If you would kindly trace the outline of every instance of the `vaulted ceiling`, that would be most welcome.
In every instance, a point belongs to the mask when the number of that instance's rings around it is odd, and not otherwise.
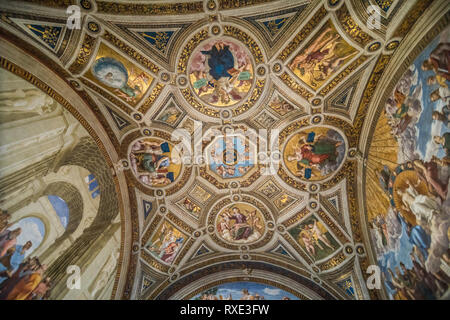
[[[1,66],[35,85],[50,95],[82,124],[98,146],[112,174],[121,218],[122,243],[112,299],[173,299],[190,298],[213,286],[234,281],[252,281],[280,288],[302,299],[380,299],[388,297],[384,290],[367,290],[366,284],[368,266],[377,262],[368,222],[367,203],[373,200],[366,192],[366,167],[370,144],[380,112],[394,85],[424,47],[448,25],[449,2],[442,0],[400,1],[349,0],[275,1],[265,0],[143,1],[106,0],[26,0],[0,3]],[[247,230],[226,227],[239,224],[226,219],[238,210],[252,223],[251,235],[236,234]],[[176,253],[169,257],[161,247],[169,229],[176,241]],[[322,248],[309,244],[307,229],[315,224],[320,231]],[[373,28],[367,8],[372,5],[380,8],[379,26]],[[80,10],[79,29],[76,25],[76,11],[65,10],[75,4]],[[226,62],[220,52],[232,53]],[[224,63],[231,63],[225,71],[220,68]],[[231,142],[232,152],[224,147]]]

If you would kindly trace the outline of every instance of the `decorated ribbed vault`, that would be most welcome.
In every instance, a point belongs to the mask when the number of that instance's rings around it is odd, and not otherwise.
[[[1,254],[9,261],[26,261],[18,252],[30,237],[24,230],[39,229],[41,238],[26,256],[37,258],[36,285],[45,288],[45,299],[260,299],[436,299],[448,297],[449,163],[449,4],[447,0],[391,1],[362,0],[227,1],[24,0],[0,3],[0,167],[0,201],[4,233],[15,239]],[[0,282],[0,295],[6,299],[39,297],[39,292],[18,290],[9,276]],[[67,278],[78,272],[82,286],[68,286]],[[21,236],[8,234],[19,227],[23,226]],[[18,271],[18,264],[1,270]]]

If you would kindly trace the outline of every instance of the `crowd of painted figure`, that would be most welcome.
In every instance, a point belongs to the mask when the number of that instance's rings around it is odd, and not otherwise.
[[[388,209],[386,214],[380,214],[370,221],[377,251],[378,258],[383,268],[386,286],[395,299],[433,299],[448,296],[450,268],[448,231],[450,226],[450,198],[448,194],[448,186],[450,175],[450,134],[448,127],[450,116],[449,98],[450,60],[450,44],[441,42],[421,64],[420,69],[412,66],[399,81],[392,96],[387,100],[386,113],[391,132],[398,142],[399,147],[397,163],[410,163],[414,178],[406,179],[401,186],[394,187],[393,178],[396,174],[386,166],[377,172],[382,189],[395,200]],[[424,157],[418,153],[419,137],[422,131],[431,131],[431,138],[427,145]],[[410,260],[404,256],[392,265],[390,261],[401,252],[409,256]],[[422,115],[432,119],[430,128],[426,128],[430,123],[423,124]],[[400,239],[406,236],[409,242],[407,245]],[[423,92],[431,92],[430,96],[423,96]],[[434,128],[439,128],[440,133],[436,133]],[[426,80],[420,81],[421,77]]]
[[[234,300],[232,295],[231,293],[227,296],[225,297],[221,295],[214,294],[210,292],[206,292],[202,294],[201,293],[200,300]],[[242,297],[238,300],[266,300],[264,296],[257,294],[259,293],[250,294],[249,290],[247,289],[242,289],[241,291]],[[288,297],[283,297],[282,300],[292,300]]]
[[[27,251],[34,245],[29,241],[22,245],[17,244],[17,238],[22,232],[21,228],[10,229],[12,225],[9,221],[10,216],[7,212],[2,210],[0,214],[0,300],[39,300],[48,299],[51,291],[52,283],[50,278],[43,276],[47,268],[45,264],[41,264],[37,257],[26,257]]]

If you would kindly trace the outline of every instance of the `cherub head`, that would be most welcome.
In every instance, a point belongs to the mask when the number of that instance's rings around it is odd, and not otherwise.
[[[442,136],[435,136],[434,135],[433,140],[436,144],[440,144],[444,145],[445,143],[445,138]]]

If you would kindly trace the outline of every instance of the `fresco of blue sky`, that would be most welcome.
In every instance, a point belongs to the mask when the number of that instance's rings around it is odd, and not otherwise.
[[[45,234],[45,227],[43,222],[39,218],[33,217],[29,217],[22,219],[8,229],[13,230],[17,228],[21,228],[22,230],[21,234],[17,238],[17,245],[24,245],[28,241],[32,241],[32,246],[25,255],[25,257],[32,253],[32,252],[38,248],[44,238]]]
[[[69,220],[69,209],[65,201],[62,199],[56,196],[50,195],[48,198],[59,218],[63,227],[66,228]]]
[[[301,300],[297,297],[281,289],[268,285],[251,282],[234,282],[230,283],[227,283],[207,290],[193,297],[192,300]]]

